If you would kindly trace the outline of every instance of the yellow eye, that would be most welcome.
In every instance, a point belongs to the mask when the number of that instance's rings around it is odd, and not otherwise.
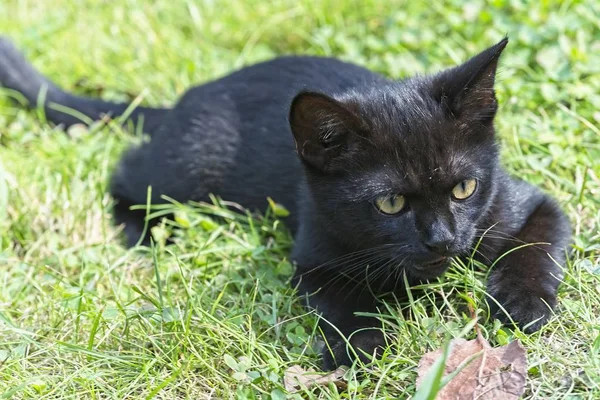
[[[380,197],[375,200],[375,205],[379,211],[385,214],[391,215],[396,214],[403,210],[405,206],[406,202],[404,196],[400,195],[395,195],[391,196],[384,196]]]
[[[473,178],[467,179],[461,182],[454,187],[452,191],[452,195],[454,199],[460,200],[464,200],[472,196],[475,191],[477,184],[477,180]]]

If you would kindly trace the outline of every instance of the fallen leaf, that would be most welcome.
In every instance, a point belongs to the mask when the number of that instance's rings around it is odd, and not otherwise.
[[[346,387],[346,382],[341,380],[345,373],[345,369],[339,368],[325,375],[318,373],[313,369],[304,370],[300,365],[293,365],[286,370],[284,376],[284,386],[288,393],[294,393],[301,389],[305,388],[307,389],[313,386],[326,385],[329,383],[334,383],[338,388],[343,389]]]
[[[89,133],[89,127],[86,125],[82,123],[78,123],[71,125],[67,130],[67,135],[73,139],[78,139],[84,136]]]
[[[443,381],[449,379],[436,396],[436,400],[449,400],[484,399],[507,400],[519,399],[524,392],[527,373],[525,350],[518,340],[512,342],[504,346],[492,348],[479,331],[476,339],[468,341],[464,339],[453,339],[450,344],[450,352],[445,364]],[[437,359],[443,356],[443,348],[425,354],[420,361],[418,367],[417,389],[419,388],[428,372]]]

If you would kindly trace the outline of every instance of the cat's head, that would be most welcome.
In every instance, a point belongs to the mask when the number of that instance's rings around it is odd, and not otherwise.
[[[448,264],[448,257],[470,253],[476,233],[476,227],[489,210],[496,189],[495,178],[498,160],[493,121],[497,108],[494,83],[498,59],[507,42],[507,38],[461,65],[431,76],[419,77],[358,89],[333,97],[313,92],[300,93],[293,101],[290,113],[290,122],[299,155],[305,166],[307,180],[319,225],[350,251],[379,247],[412,276],[420,278],[432,278],[444,272]]]

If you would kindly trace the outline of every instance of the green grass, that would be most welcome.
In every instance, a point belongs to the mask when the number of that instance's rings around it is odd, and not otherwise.
[[[528,336],[485,320],[483,299],[484,274],[459,264],[426,291],[427,296],[408,304],[411,317],[403,317],[396,304],[382,310],[384,327],[396,336],[383,360],[367,367],[367,374],[348,371],[349,387],[344,393],[332,386],[315,389],[292,398],[409,398],[415,391],[416,365],[423,352],[442,346],[469,323],[466,295],[474,299],[482,320],[484,335],[495,345],[519,338],[528,352],[527,398],[600,398],[600,35],[600,6],[596,1],[536,2],[513,1],[435,2],[354,0],[203,1],[3,0],[0,4],[1,33],[11,36],[40,70],[67,89],[122,100],[141,93],[148,104],[171,104],[188,86],[220,76],[238,67],[284,53],[334,55],[398,78],[455,64],[509,34],[511,41],[503,56],[497,88],[501,105],[497,123],[506,168],[554,195],[568,213],[574,228],[574,253],[566,267],[557,313],[542,331]],[[19,110],[3,94],[0,105],[0,397],[22,399],[224,398],[283,399],[283,373],[289,365],[319,366],[319,342],[315,316],[302,310],[288,284],[294,266],[288,261],[292,239],[272,216],[252,217],[232,214],[210,205],[176,205],[178,231],[166,225],[156,230],[156,248],[127,250],[110,218],[112,199],[106,193],[107,180],[121,151],[142,139],[111,126],[72,138],[40,121],[36,113]],[[174,238],[174,246],[163,245],[168,235]]]

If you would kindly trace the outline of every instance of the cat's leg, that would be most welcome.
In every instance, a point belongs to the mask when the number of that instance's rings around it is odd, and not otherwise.
[[[316,309],[320,316],[319,326],[323,332],[326,343],[323,349],[323,369],[331,370],[341,365],[351,365],[357,357],[367,363],[372,355],[380,355],[382,349],[385,345],[385,338],[381,328],[381,323],[376,317],[357,315],[357,313],[377,313],[377,302],[366,284],[358,285],[335,273],[322,273],[317,269],[311,273],[304,273],[300,267],[296,273],[292,283],[296,285],[300,294],[305,295],[309,307]]]
[[[147,148],[151,145],[147,143],[139,147],[130,149],[121,160],[111,179],[110,191],[115,200],[115,205],[113,209],[114,224],[124,226],[123,231],[126,237],[127,246],[132,247],[139,243],[146,246],[150,245],[151,229],[159,223],[162,218],[156,218],[146,221],[149,210],[137,208],[149,203],[153,205],[165,203],[165,200],[159,196],[163,188],[151,181],[153,170],[146,161]],[[151,197],[148,199],[149,192]]]
[[[123,231],[125,235],[127,247],[132,247],[139,244],[150,247],[151,229],[159,223],[160,219],[157,218],[146,221],[147,211],[144,209],[132,209],[133,206],[137,206],[140,204],[134,204],[124,199],[116,199],[116,203],[113,209],[113,216],[116,225],[123,225]]]
[[[519,211],[531,210],[522,227],[516,234],[506,235],[504,248],[499,252],[497,262],[488,280],[488,294],[494,297],[488,301],[492,315],[505,322],[512,320],[527,332],[534,332],[544,325],[556,303],[557,289],[562,278],[561,266],[565,261],[565,249],[570,240],[570,227],[567,218],[552,199],[536,191],[521,202]]]

